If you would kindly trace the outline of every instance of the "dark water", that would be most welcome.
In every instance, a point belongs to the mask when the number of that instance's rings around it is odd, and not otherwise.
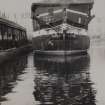
[[[105,103],[105,69],[104,71],[105,65],[105,47],[95,47],[90,49],[89,54],[80,56],[82,55],[67,57],[68,56],[62,57],[47,57],[49,58],[43,57],[36,57],[33,53],[26,56],[24,56],[16,58],[16,60],[0,65],[0,105],[104,105]]]

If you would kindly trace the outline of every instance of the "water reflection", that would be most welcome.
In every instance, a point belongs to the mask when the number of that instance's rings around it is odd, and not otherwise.
[[[27,61],[27,56],[21,56],[23,57],[16,58],[14,61],[8,62],[4,64],[0,65],[0,102],[8,100],[4,97],[7,93],[12,93],[12,90],[13,88],[16,84],[16,80],[22,81],[19,79],[18,78],[19,75],[24,73],[24,68],[26,67]]]
[[[53,58],[53,59],[49,57],[50,58],[40,58],[34,57],[34,62],[36,69],[36,73],[34,83],[35,81],[35,91],[33,92],[35,99],[38,103],[38,105],[96,105],[95,102],[95,91],[92,87],[93,84],[90,79],[89,67],[90,63],[90,59],[89,55],[82,55],[84,56],[80,56],[66,57],[66,60],[63,59],[65,58]]]

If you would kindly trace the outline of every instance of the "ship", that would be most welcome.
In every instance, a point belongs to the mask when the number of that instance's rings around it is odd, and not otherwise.
[[[32,3],[31,10],[31,15],[33,26],[33,34],[32,41],[33,47],[35,54],[44,55],[63,55],[82,54],[87,53],[89,49],[90,45],[90,39],[88,33],[88,28],[89,24],[94,17],[94,16],[91,11],[93,7],[94,1],[95,0],[42,0]]]

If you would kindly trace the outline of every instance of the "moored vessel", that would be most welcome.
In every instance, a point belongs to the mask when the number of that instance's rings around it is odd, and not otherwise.
[[[33,37],[33,45],[35,52],[35,53],[39,54],[50,55],[68,55],[82,53],[86,53],[89,48],[90,44],[90,40],[88,35],[87,34],[88,29],[88,25],[94,16],[91,15],[91,10],[93,6],[94,2],[93,0],[62,0],[64,1],[56,0],[52,0],[54,1],[48,0],[41,0],[43,1],[33,3],[32,6],[31,11],[32,9],[33,30],[34,28]]]

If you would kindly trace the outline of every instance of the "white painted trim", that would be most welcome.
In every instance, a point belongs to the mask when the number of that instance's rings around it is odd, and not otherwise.
[[[64,50],[60,51],[62,50],[57,51],[59,50],[54,50],[53,51],[51,50],[46,51],[48,50],[34,50],[34,53],[37,54],[51,55],[60,55],[64,56],[65,55],[69,55],[81,53],[86,52],[89,50],[87,49],[83,50],[65,50],[67,51]]]
[[[66,12],[70,12],[82,15],[89,17],[88,16],[87,14],[82,12],[69,9],[65,9],[68,11]],[[43,13],[38,16],[38,18],[45,16],[46,16],[50,13],[47,12],[45,13]],[[59,13],[63,11],[63,9],[59,9],[59,10],[54,11],[54,13]]]
[[[67,9],[67,12],[70,12],[82,15],[87,16],[89,16],[87,14],[82,12],[69,9]]]
[[[47,13],[49,12],[41,14],[37,17],[39,18],[40,17],[46,16],[50,13]],[[54,13],[58,13],[62,12],[62,9],[61,9],[54,11]]]

